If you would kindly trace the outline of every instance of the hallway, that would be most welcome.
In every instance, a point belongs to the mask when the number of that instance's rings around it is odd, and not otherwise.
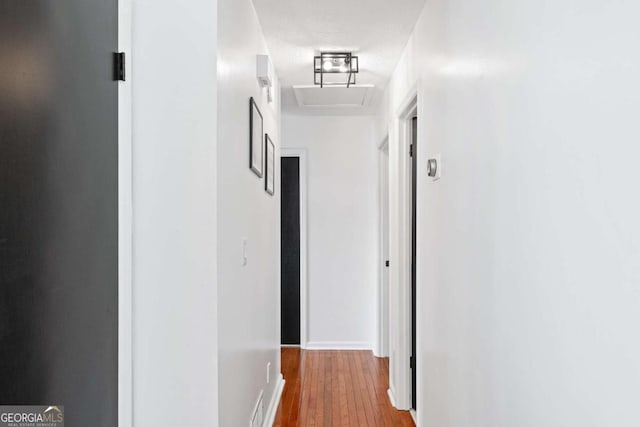
[[[276,427],[321,425],[326,426],[415,426],[409,412],[399,411],[392,407],[387,396],[388,382],[388,358],[375,358],[371,351],[313,351],[296,348],[282,348],[282,370],[286,383],[274,423]]]
[[[396,426],[419,427],[640,427],[640,219],[640,125],[639,1],[367,0],[9,0],[0,2],[0,426],[149,427]]]

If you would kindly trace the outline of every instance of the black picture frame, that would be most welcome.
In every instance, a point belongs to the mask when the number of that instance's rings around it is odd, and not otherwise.
[[[264,154],[264,147],[262,143],[264,133],[263,132],[263,117],[253,97],[251,97],[249,102],[250,114],[250,138],[249,165],[250,169],[260,178],[263,176]]]
[[[269,194],[273,196],[275,193],[275,145],[268,134],[265,134],[265,148],[264,150],[266,154],[265,165],[265,191]]]

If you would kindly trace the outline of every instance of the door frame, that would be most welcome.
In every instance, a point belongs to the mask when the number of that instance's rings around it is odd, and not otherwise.
[[[132,0],[118,0],[118,51],[126,53],[125,72],[128,80],[118,82],[118,224],[118,427],[133,427],[133,303],[132,299],[133,275],[132,259],[133,241],[133,197],[132,193],[133,181],[132,150],[132,85],[130,79],[132,72],[131,62],[132,42]]]
[[[411,359],[413,363],[411,367],[411,411],[415,412],[417,405],[417,318],[417,224],[418,218],[417,214],[418,174],[418,156],[420,152],[417,133],[418,131],[418,125],[417,106],[414,115],[412,113],[411,124],[411,193],[411,201],[410,205],[411,213],[411,270],[410,274],[411,280],[411,312],[410,316],[411,320]]]
[[[393,119],[393,130],[390,134],[390,210],[390,297],[390,351],[389,388],[388,393],[393,406],[401,410],[411,410],[412,398],[411,394],[412,382],[410,363],[411,350],[411,270],[412,236],[411,185],[411,158],[409,154],[412,130],[412,117],[418,114],[418,140],[420,140],[421,126],[419,95],[420,81],[408,90]],[[416,311],[419,311],[419,299],[416,300]],[[415,330],[421,329],[418,322]],[[417,338],[419,344],[419,332]]]
[[[295,157],[299,158],[299,167],[300,209],[300,348],[305,349],[308,345],[308,230],[307,207],[307,150],[303,148],[280,148],[280,158],[285,157]]]

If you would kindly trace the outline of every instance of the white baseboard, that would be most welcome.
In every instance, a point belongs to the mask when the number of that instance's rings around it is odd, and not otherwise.
[[[304,349],[311,350],[372,350],[373,345],[372,347],[371,343],[361,342],[308,342]]]
[[[375,357],[380,358],[389,358],[389,355],[385,353],[378,351],[378,349],[374,349],[373,352]]]
[[[417,417],[417,412],[413,409],[412,409],[409,411],[411,416],[413,420],[416,425],[418,424]]]
[[[387,390],[387,394],[389,398],[391,405],[396,409],[400,411],[406,411],[410,412],[410,414],[416,425],[417,425],[417,413],[412,409],[407,409],[399,408],[396,402],[395,396],[393,391],[391,387]]]
[[[392,391],[390,387],[387,391],[388,396],[391,404],[394,408],[397,408],[396,402],[393,391]]]
[[[274,392],[265,416],[263,427],[272,427],[274,423],[277,410],[280,402],[284,387],[285,383],[282,374],[279,374]]]

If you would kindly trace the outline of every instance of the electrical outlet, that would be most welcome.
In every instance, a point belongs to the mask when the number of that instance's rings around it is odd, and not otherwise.
[[[270,369],[271,363],[269,362],[267,363],[266,380],[267,384],[271,383],[270,382]]]

